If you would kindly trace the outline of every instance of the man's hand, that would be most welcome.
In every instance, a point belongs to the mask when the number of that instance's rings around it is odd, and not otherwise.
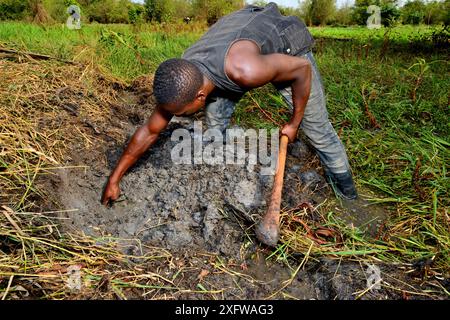
[[[290,123],[288,123],[284,125],[281,132],[282,135],[286,135],[289,139],[289,142],[293,142],[296,138],[299,126],[294,125]]]
[[[103,205],[108,205],[108,203],[117,200],[120,194],[120,190],[119,185],[118,183],[112,183],[108,181],[108,182],[105,189],[103,193],[102,200],[101,200]]]
[[[156,142],[159,134],[168,124],[172,117],[172,115],[160,108],[157,108],[152,114],[147,122],[135,132],[125,150],[120,157],[119,161],[109,178],[101,200],[102,204],[106,205],[110,202],[117,200],[120,194],[119,183],[125,173],[141,156],[148,148]]]

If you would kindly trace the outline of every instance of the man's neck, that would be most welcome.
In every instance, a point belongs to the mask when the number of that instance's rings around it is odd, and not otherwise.
[[[215,84],[205,75],[203,75],[203,88],[207,96],[216,88]]]

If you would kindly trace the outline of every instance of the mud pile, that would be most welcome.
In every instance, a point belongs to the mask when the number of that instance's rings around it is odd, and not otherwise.
[[[174,122],[161,135],[159,140],[122,180],[121,185],[122,197],[108,209],[100,204],[101,193],[110,171],[118,161],[123,147],[110,148],[106,153],[108,165],[102,168],[91,159],[92,166],[85,170],[64,170],[60,172],[61,183],[60,200],[65,208],[78,210],[68,214],[73,227],[88,234],[95,234],[96,230],[103,230],[115,237],[126,239],[139,239],[151,245],[163,246],[176,251],[195,248],[237,257],[241,246],[247,234],[253,235],[252,225],[259,220],[266,207],[266,199],[271,190],[273,179],[273,175],[263,175],[258,168],[249,169],[246,165],[234,164],[230,165],[224,164],[175,164],[171,158],[171,151],[178,142],[170,140],[173,129],[186,128],[193,135],[192,127],[181,122]],[[314,170],[301,171],[305,161],[312,158],[309,148],[300,141],[290,147],[291,160],[289,164],[285,185],[284,203],[294,206],[306,200],[312,188],[326,188],[323,178]]]

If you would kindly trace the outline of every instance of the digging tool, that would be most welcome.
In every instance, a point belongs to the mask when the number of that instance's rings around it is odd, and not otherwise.
[[[285,134],[281,136],[276,172],[275,174],[273,187],[269,205],[263,218],[256,228],[256,235],[259,241],[269,246],[275,247],[279,239],[280,210],[282,190],[286,156],[287,152],[288,138]]]

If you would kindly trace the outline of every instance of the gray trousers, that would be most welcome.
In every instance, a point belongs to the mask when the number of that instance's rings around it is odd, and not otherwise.
[[[301,56],[310,61],[312,68],[312,78],[310,94],[306,107],[304,116],[300,126],[305,135],[317,153],[320,159],[326,173],[338,174],[351,172],[346,152],[343,145],[328,118],[328,113],[326,107],[326,98],[324,92],[322,80],[314,58],[312,53],[309,52]],[[216,98],[206,106],[206,122],[209,127],[225,130],[230,121],[236,102],[225,98]],[[282,88],[277,88],[285,100],[293,111],[292,91],[290,86]]]

